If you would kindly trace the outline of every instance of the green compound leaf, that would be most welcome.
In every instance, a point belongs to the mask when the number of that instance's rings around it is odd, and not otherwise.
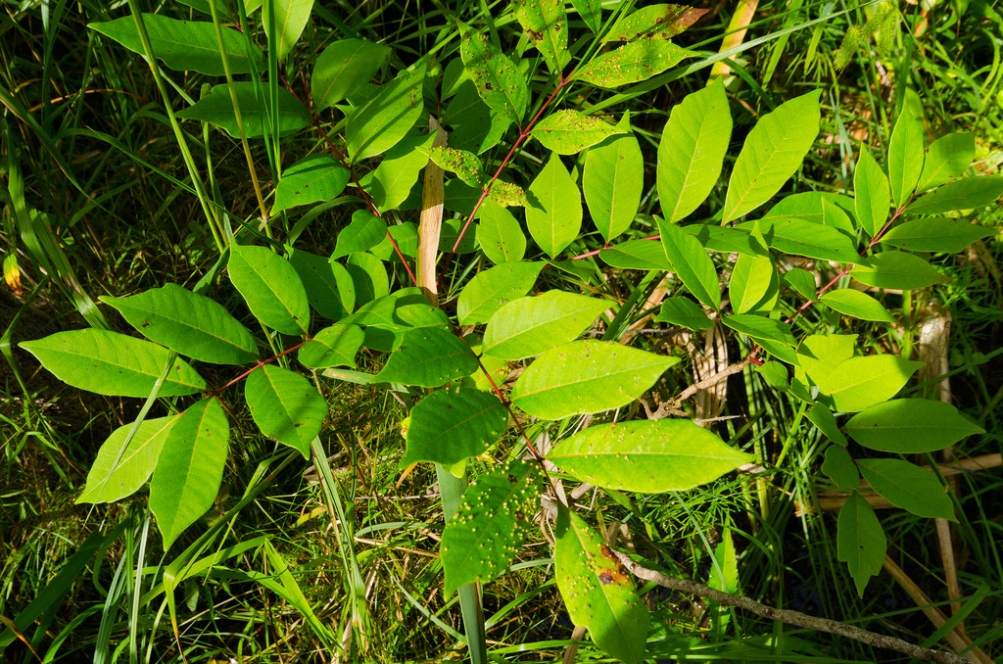
[[[784,103],[772,112],[764,115],[750,132],[736,161],[729,185],[724,208],[722,225],[750,212],[769,200],[799,168],[818,135],[821,117],[819,103],[820,90],[816,90]]]
[[[426,327],[406,331],[400,337],[384,369],[374,377],[374,382],[393,382],[422,387],[438,387],[451,380],[469,375],[478,369],[477,360],[468,346],[461,340],[446,330],[432,327]]]
[[[228,449],[229,427],[224,411],[218,399],[202,399],[188,408],[169,432],[157,462],[150,488],[149,507],[156,517],[165,552],[181,533],[210,509],[218,494]]]
[[[661,243],[666,257],[676,275],[686,287],[700,302],[714,309],[719,309],[721,301],[717,274],[712,261],[698,239],[678,226],[656,218],[661,235]]]
[[[862,292],[847,288],[828,292],[822,296],[821,302],[838,312],[864,320],[883,322],[894,322],[895,320],[882,304],[872,297]]]
[[[540,262],[511,262],[495,266],[476,275],[461,291],[457,304],[457,317],[462,326],[488,322],[496,311],[508,302],[526,295],[532,288],[544,264]]]
[[[476,232],[477,242],[486,256],[496,264],[511,262],[515,263],[521,261],[525,253],[527,242],[526,237],[519,223],[515,218],[505,207],[486,199],[479,211],[479,221]]]
[[[675,222],[691,214],[708,196],[719,178],[732,131],[732,120],[722,78],[713,84],[688,96],[672,110],[662,134],[658,149],[657,174],[657,189],[662,211],[666,221]]]
[[[766,222],[774,223],[789,219],[797,219],[813,223],[813,228],[825,226],[842,232],[849,239],[855,238],[857,230],[846,212],[853,209],[854,201],[848,197],[819,192],[805,192],[785,197],[772,207],[759,222],[766,234]],[[745,222],[738,227],[748,227],[753,222]]]
[[[415,124],[423,110],[422,87],[425,76],[425,64],[421,63],[412,70],[401,71],[396,78],[381,89],[373,98],[354,110],[348,118],[346,129],[346,147],[353,163],[384,153],[402,140]]]
[[[541,53],[552,74],[560,74],[571,58],[567,48],[568,34],[568,25],[564,0],[520,0],[516,5],[516,17],[532,45]]]
[[[1003,193],[1003,176],[982,176],[965,178],[942,186],[916,200],[905,209],[907,214],[936,214],[957,210],[978,209],[995,203]]]
[[[315,0],[272,0],[272,12],[262,10],[262,17],[266,34],[270,35],[274,31],[277,43],[271,45],[271,50],[275,52],[280,61],[284,59],[293,48],[301,35],[309,20],[313,5]],[[271,27],[272,13],[274,17],[275,25]]]
[[[38,340],[20,343],[21,348],[32,353],[41,364],[58,378],[72,387],[108,396],[148,397],[167,365],[171,352],[156,344],[117,333],[92,329],[60,332]],[[174,359],[173,366],[159,392],[161,397],[193,394],[206,387],[205,382],[194,369],[181,359]]]
[[[315,369],[339,366],[356,367],[355,356],[365,338],[365,333],[358,325],[343,325],[337,324],[322,330],[301,348],[298,353],[298,359],[305,366]]]
[[[527,225],[531,235],[543,251],[553,259],[577,238],[581,227],[583,215],[581,194],[576,183],[567,171],[556,153],[551,153],[550,159],[531,184],[527,192],[529,203],[525,210]]]
[[[282,173],[282,177],[275,190],[275,201],[270,214],[274,215],[294,207],[333,200],[341,194],[350,179],[350,172],[332,157],[321,154],[313,154],[292,165]]]
[[[913,254],[896,251],[885,251],[868,258],[868,264],[859,264],[854,266],[850,273],[853,278],[866,285],[880,288],[905,290],[923,288],[945,281],[945,277],[925,260]]]
[[[891,398],[904,386],[912,374],[925,363],[911,361],[892,355],[876,355],[861,357],[853,357],[839,364],[818,383],[819,390],[823,394],[831,397],[837,411],[852,412],[859,411]]]
[[[913,193],[919,180],[924,165],[923,130],[922,123],[908,110],[904,108],[897,120],[889,143],[888,170],[892,200],[897,209],[902,207]]]
[[[843,447],[836,445],[830,445],[826,450],[821,472],[828,476],[838,490],[850,492],[858,488],[860,483],[860,474],[849,453]]]
[[[639,664],[644,661],[645,649],[650,618],[647,608],[637,592],[627,571],[614,553],[607,548],[598,534],[579,517],[559,505],[554,559],[557,584],[574,625],[587,627],[595,644],[614,657],[628,664]]]
[[[365,252],[378,244],[385,238],[388,229],[385,221],[380,217],[375,216],[368,210],[358,210],[353,213],[351,223],[339,232],[335,249],[331,257],[332,261],[354,253]]]
[[[933,518],[941,518],[956,522],[952,502],[937,477],[933,472],[899,459],[859,459],[857,464],[864,478],[876,492],[894,505],[922,517]]]
[[[639,142],[632,132],[609,139],[588,151],[585,161],[582,184],[587,205],[594,224],[607,243],[627,230],[636,217],[644,187],[644,164]],[[618,126],[629,132],[629,118],[625,115]]]
[[[658,322],[666,322],[695,330],[705,330],[713,327],[713,321],[709,319],[700,306],[696,303],[682,296],[664,299],[659,313],[653,319]]]
[[[917,187],[917,191],[922,192],[945,183],[964,174],[968,166],[975,159],[975,133],[967,132],[946,135],[938,139],[929,147]]]
[[[518,360],[535,355],[575,339],[593,324],[596,318],[611,305],[609,301],[552,289],[536,297],[523,297],[504,304],[490,317],[483,339],[484,354],[507,360]]]
[[[718,436],[688,420],[658,419],[599,425],[588,428],[560,443],[547,455],[547,459],[577,479],[610,489],[651,493],[687,490],[714,480],[741,465],[752,461],[755,457],[738,451],[724,443]]]
[[[825,260],[834,260],[841,263],[851,263],[859,259],[853,241],[833,226],[822,225],[804,218],[792,217],[779,218],[767,216],[757,222],[772,248],[783,253]],[[835,206],[822,200],[822,204],[830,206],[835,210]],[[738,227],[745,227],[744,223]]]
[[[240,132],[230,92],[226,84],[213,86],[208,95],[204,96],[192,106],[175,114],[181,119],[202,121],[221,128],[234,138],[240,138]],[[245,134],[247,138],[260,137],[271,132],[268,104],[268,100],[261,95],[261,85],[253,82],[233,82]],[[279,134],[283,135],[295,132],[310,125],[309,112],[291,93],[283,88],[278,88],[277,95],[278,114],[277,119]]]
[[[123,445],[133,424],[128,424],[116,429],[103,443],[88,473],[85,489],[74,503],[111,503],[130,496],[142,487],[152,475],[161,451],[170,431],[177,422],[180,415],[145,420],[140,424],[136,434],[123,451]]]
[[[846,563],[861,598],[870,578],[880,572],[887,549],[887,540],[883,529],[873,509],[859,493],[853,492],[840,510],[837,523],[837,559]]]
[[[487,583],[505,572],[532,526],[532,518],[538,508],[541,482],[535,464],[514,460],[479,477],[464,491],[456,516],[446,523],[439,551],[445,572],[444,593],[448,596],[464,584],[478,582]]]
[[[571,108],[548,115],[534,127],[532,135],[548,149],[563,155],[572,155],[601,142],[610,137],[625,132],[599,118],[587,115]]]
[[[224,70],[217,39],[215,25],[211,22],[182,21],[155,14],[143,13],[142,19],[150,40],[154,55],[169,68],[179,71],[193,71],[212,76],[224,76]],[[230,28],[222,27],[223,44],[231,74],[249,74],[255,65],[260,68],[263,60],[262,52],[239,32]],[[127,16],[108,22],[89,23],[89,28],[112,39],[135,53],[146,55],[133,17]]]
[[[899,399],[876,404],[852,417],[844,426],[846,433],[862,446],[879,451],[903,454],[919,454],[940,450],[956,443],[968,436],[985,432],[982,428],[963,417],[954,406],[943,402],[923,399]]]
[[[640,239],[641,240],[630,240],[610,248],[601,250],[599,255],[602,260],[612,267],[623,269],[658,270],[671,271],[672,267],[667,258],[660,242]]]
[[[302,282],[310,305],[321,315],[331,320],[340,320],[349,314],[355,307],[355,287],[350,275],[344,266],[329,261],[327,257],[319,256],[298,249],[293,252],[289,260]]]
[[[348,39],[333,42],[317,57],[311,77],[311,92],[316,113],[322,111],[347,97],[369,82],[380,68],[386,65],[392,50],[387,46],[375,44],[359,39]]]
[[[647,391],[668,368],[678,363],[679,358],[662,356],[611,342],[593,341],[574,341],[543,353],[526,369],[515,383],[511,395],[513,403],[529,414],[542,418],[555,420],[571,415],[601,412],[627,405]]]
[[[406,436],[407,448],[400,463],[401,467],[423,461],[438,463],[449,466],[483,453],[502,436],[508,424],[508,414],[504,405],[493,393],[474,389],[455,387],[436,391],[415,405],[411,412],[410,421]]]
[[[375,204],[381,212],[396,209],[408,199],[421,171],[428,164],[428,157],[424,151],[430,148],[435,138],[433,134],[406,137],[389,149],[374,172],[371,184],[371,191]]]
[[[311,443],[320,431],[328,410],[327,402],[305,376],[274,365],[266,365],[250,374],[246,381],[245,396],[252,417],[262,433],[300,452],[305,458],[309,460]]]
[[[891,196],[887,177],[875,160],[866,149],[862,148],[859,156],[854,176],[855,211],[858,220],[866,233],[873,237],[883,226],[888,217],[891,200]]]
[[[996,234],[997,230],[960,220],[954,220],[946,218],[930,218],[903,223],[892,228],[882,237],[881,242],[905,250],[956,254],[961,252],[969,245],[976,241]]]
[[[628,42],[643,38],[651,38],[668,39],[684,31],[709,10],[671,4],[657,4],[641,8],[621,18],[603,39],[601,43],[616,42]]]
[[[678,64],[685,58],[695,57],[695,53],[667,41],[649,38],[631,42],[594,58],[572,75],[572,79],[594,85],[598,87],[610,89],[646,80]]]
[[[305,289],[295,269],[287,260],[265,247],[243,246],[233,242],[230,246],[228,269],[231,281],[244,298],[250,310],[262,323],[284,334],[295,335],[303,334],[308,331],[310,319],[309,303]]]
[[[127,322],[149,339],[196,360],[220,364],[240,364],[255,361],[257,357],[257,346],[253,335],[218,303],[205,296],[191,292],[175,284],[168,284],[163,287],[125,298],[99,297],[101,301],[119,311]]]
[[[524,76],[510,59],[488,40],[487,35],[467,29],[462,34],[460,47],[462,60],[483,102],[497,114],[520,126],[530,98]]]

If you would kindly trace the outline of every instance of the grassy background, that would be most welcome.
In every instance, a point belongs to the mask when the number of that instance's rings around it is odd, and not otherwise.
[[[323,439],[340,492],[333,502],[321,492],[316,470],[257,436],[246,412],[230,411],[234,433],[221,496],[199,531],[226,517],[213,551],[268,536],[276,555],[256,546],[228,558],[211,573],[189,579],[178,589],[178,628],[187,661],[329,661],[335,652],[365,662],[437,661],[464,656],[457,600],[444,597],[436,545],[442,522],[432,469],[420,468],[403,478],[400,469],[402,407],[388,395],[344,383],[324,383],[332,411]],[[214,268],[219,255],[199,199],[195,195],[148,67],[140,58],[86,30],[87,23],[128,15],[125,7],[88,1],[2,3],[0,46],[2,221],[0,240],[9,285],[0,290],[0,331],[15,342],[96,323],[124,330],[121,320],[88,305],[101,294],[122,296],[171,282],[190,286]],[[73,505],[100,444],[113,429],[131,421],[141,404],[67,389],[17,350],[0,368],[0,616],[6,626],[39,598],[48,603],[24,638],[51,661],[118,660],[181,661],[162,593],[154,582],[196,531],[165,557],[151,528],[143,496],[119,505]],[[1003,160],[1001,11],[990,2],[947,2],[930,9],[902,3],[876,34],[862,34],[876,4],[764,0],[757,7],[745,41],[769,38],[734,57],[729,88],[736,125],[733,155],[757,116],[811,87],[823,88],[823,134],[792,190],[843,191],[851,183],[850,153],[862,142],[881,153],[897,109],[907,104],[921,108],[930,139],[951,131],[972,130],[978,135],[978,171],[995,174]],[[796,404],[747,373],[730,380],[720,433],[776,468],[756,486],[735,476],[684,494],[639,497],[626,504],[586,492],[579,499],[594,524],[627,523],[635,545],[670,572],[704,580],[725,527],[735,535],[742,592],[755,599],[890,632],[918,642],[935,631],[887,573],[876,578],[861,601],[835,552],[833,515],[811,511],[819,476],[818,439]],[[896,300],[902,325],[855,328],[873,348],[910,353],[923,318],[946,310],[953,320],[949,351],[955,403],[989,432],[961,444],[957,457],[1000,452],[1003,410],[1001,246],[998,235],[939,265],[954,278],[946,287]],[[434,3],[376,1],[367,3],[333,2],[319,8],[282,74],[294,88],[305,89],[310,63],[331,40],[356,35],[393,46],[395,68],[435,49],[441,63],[458,56],[456,17],[495,32],[509,49],[519,37],[504,4],[460,0]],[[740,613],[719,612],[712,621],[695,618],[691,601],[655,588],[647,596],[654,613],[651,656],[665,661],[684,650],[686,660],[775,661],[807,661],[897,661],[895,656],[850,642],[784,629]],[[483,589],[492,656],[505,661],[551,661],[562,657],[573,633],[549,570],[550,551],[544,529],[521,553],[514,571]],[[959,572],[966,592],[986,591],[965,621],[969,636],[991,654],[1000,655],[1003,562],[1000,558],[1001,476],[998,470],[961,476],[957,492],[961,522],[955,530]],[[643,212],[658,213],[654,184],[655,147],[671,106],[706,83],[709,69],[703,68],[651,90],[635,89],[615,97],[575,88],[566,103],[583,109],[602,101],[615,117],[629,110],[650,164]],[[209,187],[208,198],[233,224],[254,219],[258,209],[241,145],[220,132],[184,123],[193,157]],[[884,511],[891,555],[936,603],[946,600],[933,523],[901,512]],[[720,2],[677,42],[716,53],[736,7]],[[295,246],[320,254],[330,253],[350,207],[328,210],[308,225]],[[304,605],[283,599],[248,573],[275,574],[283,563],[304,595]],[[170,71],[174,109],[185,108],[182,92],[197,98],[203,79]],[[315,135],[306,132],[281,142],[284,166],[317,148]],[[262,143],[251,141],[252,154],[266,193],[274,181]],[[537,168],[538,146],[531,146],[510,169],[516,181]],[[637,282],[636,274],[609,274],[606,288],[623,297]],[[2,652],[9,662],[36,660],[28,645],[18,640]],[[207,294],[241,314],[239,298],[225,285]],[[92,559],[74,564],[73,556],[93,535],[101,545]],[[708,216],[724,202],[723,181],[706,208]],[[304,612],[312,612],[329,631],[311,629]],[[981,217],[983,225],[1000,226],[998,209]],[[583,644],[577,656],[585,661],[602,655]],[[186,7],[172,3],[161,11],[184,16]],[[534,97],[546,93],[547,81],[535,80]],[[852,25],[860,40],[843,43]]]

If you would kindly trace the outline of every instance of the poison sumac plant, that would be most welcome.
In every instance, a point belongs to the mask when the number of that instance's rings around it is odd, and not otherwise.
[[[922,516],[953,519],[953,504],[934,474],[896,456],[854,459],[846,436],[864,448],[894,455],[932,452],[981,431],[949,404],[897,396],[921,364],[896,355],[864,353],[853,334],[832,334],[825,322],[895,320],[875,292],[926,288],[945,280],[924,254],[957,251],[992,233],[957,212],[991,205],[1003,192],[1003,178],[964,176],[975,152],[972,134],[948,134],[925,148],[921,121],[904,111],[894,124],[883,166],[863,147],[856,162],[853,195],[806,191],[768,205],[801,166],[820,130],[819,90],[791,99],[759,118],[734,161],[721,210],[705,204],[718,184],[731,141],[732,111],[722,80],[688,96],[671,111],[657,150],[658,235],[650,236],[640,216],[645,158],[628,117],[591,114],[566,93],[573,88],[613,90],[657,77],[695,54],[669,41],[703,12],[670,4],[608,14],[596,0],[575,0],[570,16],[563,1],[543,0],[512,3],[523,37],[513,57],[474,26],[461,25],[459,44],[443,67],[428,57],[389,75],[390,47],[355,38],[332,42],[312,63],[309,90],[281,86],[258,43],[267,43],[271,63],[287,58],[311,14],[311,1],[266,2],[262,31],[254,30],[243,5],[236,15],[189,22],[139,12],[91,29],[172,69],[228,78],[176,117],[211,124],[240,139],[263,138],[272,147],[292,132],[316,131],[322,147],[280,172],[265,223],[299,217],[283,243],[249,225],[235,233],[219,225],[229,279],[263,329],[257,336],[206,295],[171,284],[125,298],[102,298],[146,339],[95,329],[60,333],[21,345],[66,383],[104,395],[168,399],[171,416],[138,420],[114,432],[99,452],[79,502],[120,501],[150,482],[149,501],[167,548],[211,507],[220,484],[231,431],[221,399],[237,400],[227,389],[241,382],[248,410],[263,434],[309,457],[329,408],[314,379],[329,377],[395,390],[412,401],[401,465],[430,461],[462,478],[467,459],[488,454],[499,462],[467,488],[441,536],[446,593],[504,574],[553,481],[546,468],[610,490],[649,493],[686,490],[713,480],[755,458],[688,419],[666,419],[663,407],[640,419],[602,415],[545,451],[535,448],[523,424],[618,412],[641,399],[679,359],[623,342],[629,324],[643,315],[638,303],[666,274],[673,294],[662,302],[654,321],[699,331],[723,324],[752,347],[747,361],[770,387],[800,399],[809,420],[829,441],[821,471],[849,497],[838,518],[838,549],[861,593],[885,556],[885,533],[859,487],[861,476],[889,502]],[[650,619],[637,589],[599,533],[564,503],[556,516],[555,574],[570,615],[610,655],[631,663],[643,660]],[[314,255],[294,246],[305,225],[331,205],[357,206],[330,256]],[[412,261],[433,261],[442,246],[441,278],[454,278],[455,318],[437,306],[436,285],[413,276]],[[602,293],[599,275],[607,268],[647,273],[624,301]],[[451,174],[445,186],[446,207],[464,214],[439,226],[429,163]],[[208,386],[195,367],[201,362],[245,367],[227,385]],[[540,165],[521,183],[505,169],[534,138]],[[381,372],[357,371],[359,350],[386,354]],[[565,286],[540,292],[541,270],[563,269]],[[402,222],[424,192],[428,223]],[[603,244],[569,264],[569,248],[592,244],[594,227]],[[792,269],[784,255],[809,259]],[[811,320],[808,310],[835,313]],[[344,138],[329,134],[331,118]]]

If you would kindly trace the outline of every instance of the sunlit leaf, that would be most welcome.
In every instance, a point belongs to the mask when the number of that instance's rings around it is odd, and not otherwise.
[[[245,383],[245,398],[252,417],[262,433],[300,452],[304,458],[309,458],[311,443],[318,434],[329,409],[323,397],[305,376],[274,365],[266,365],[250,374]]]
[[[461,324],[466,325],[488,322],[496,311],[508,302],[525,295],[531,290],[544,263],[538,262],[525,262],[504,263],[478,273],[461,291],[457,304],[457,318]]]
[[[848,359],[837,366],[821,380],[818,386],[821,393],[831,397],[836,410],[850,412],[859,411],[891,398],[905,385],[909,378],[924,363],[911,361],[894,355],[874,355]]]
[[[384,153],[402,140],[415,124],[423,111],[422,86],[425,75],[425,63],[421,63],[412,70],[401,71],[394,80],[387,84],[371,99],[350,114],[345,131],[347,151],[354,163]]]
[[[86,486],[75,503],[106,503],[115,502],[133,494],[147,482],[155,469],[159,456],[168,435],[180,415],[144,420],[127,447],[122,447],[133,424],[128,424],[117,428],[102,444],[88,473]]]
[[[572,155],[601,142],[609,137],[622,132],[619,128],[597,117],[584,114],[574,109],[564,109],[548,115],[535,126],[532,135],[548,149],[563,155]]]
[[[484,354],[508,360],[517,360],[532,356],[575,339],[593,324],[598,315],[610,306],[610,301],[557,290],[552,290],[534,297],[524,297],[510,301],[495,311],[488,322],[483,341]]]
[[[866,320],[884,322],[894,322],[894,318],[880,302],[865,293],[849,288],[845,288],[826,292],[821,299],[822,303],[843,314]]]
[[[881,242],[905,250],[945,253],[958,253],[977,240],[995,235],[997,230],[962,220],[954,220],[946,218],[928,218],[904,223],[893,227],[882,237]]]
[[[265,247],[240,245],[233,241],[230,246],[230,258],[228,264],[230,280],[246,301],[250,310],[262,323],[284,334],[296,335],[308,332],[310,317],[309,301],[302,283],[296,271],[287,260]]]
[[[402,467],[421,461],[453,465],[467,458],[483,454],[504,432],[508,423],[508,414],[506,408],[493,393],[474,389],[460,388],[446,388],[432,393],[415,405],[411,412],[410,422],[407,432],[407,448],[400,463]]]
[[[897,251],[886,251],[868,258],[868,263],[855,265],[850,273],[853,278],[866,285],[880,288],[905,290],[922,288],[942,282],[946,279],[924,259],[914,254]]]
[[[614,88],[646,80],[678,64],[685,58],[694,57],[696,54],[671,42],[652,38],[647,38],[628,43],[613,50],[595,57],[573,73],[573,79],[604,88]]]
[[[577,183],[573,180],[556,153],[552,153],[550,159],[531,184],[527,192],[529,204],[526,208],[526,219],[528,228],[533,238],[544,252],[554,258],[577,238],[580,230],[583,216],[581,195]]]
[[[385,367],[374,379],[378,382],[394,382],[423,387],[437,387],[449,381],[473,373],[478,367],[476,358],[466,344],[448,331],[436,328],[418,328],[402,333]]]
[[[570,54],[567,47],[568,39],[568,25],[564,0],[521,0],[516,6],[516,17],[532,45],[540,52],[552,73],[559,75],[564,67],[570,60]]]
[[[630,227],[637,214],[644,188],[643,175],[645,167],[638,139],[631,133],[614,137],[589,150],[586,157],[582,183],[584,195],[593,221],[603,238],[608,242],[620,235]],[[629,118],[625,115],[618,126],[629,131]]]
[[[717,310],[721,303],[718,279],[713,263],[699,240],[676,225],[658,219],[658,224],[661,235],[661,243],[666,256],[676,275],[693,295],[704,304]]]
[[[924,165],[923,130],[922,122],[914,116],[909,109],[904,107],[895,124],[889,144],[888,161],[888,171],[892,201],[897,208],[902,207],[913,193],[919,180]]]

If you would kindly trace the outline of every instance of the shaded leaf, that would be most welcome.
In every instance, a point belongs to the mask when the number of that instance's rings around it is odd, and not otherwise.
[[[389,47],[372,43],[359,39],[346,39],[333,42],[326,47],[316,59],[311,77],[311,92],[315,109],[318,113],[351,95],[372,79],[378,70],[386,64],[392,51]]]
[[[231,137],[240,138],[240,132],[230,91],[226,83],[215,86],[194,105],[175,114],[181,119],[202,121],[224,129]],[[246,137],[260,137],[271,133],[268,99],[260,94],[265,92],[260,84],[252,82],[233,82],[241,114],[241,119]],[[288,134],[310,126],[309,112],[291,93],[283,88],[278,88],[277,93],[278,116],[276,121],[280,135]]]
[[[898,399],[875,404],[853,416],[844,426],[844,430],[857,442],[865,447],[879,451],[903,454],[919,454],[940,450],[956,443],[968,436],[985,432],[982,428],[963,417],[954,406],[943,402],[923,399]]]
[[[860,474],[850,455],[845,448],[837,445],[830,445],[826,450],[821,472],[828,476],[838,490],[845,491],[852,491],[858,488],[860,484]]]
[[[266,34],[271,35],[273,31],[276,36],[277,43],[272,45],[272,49],[276,52],[279,60],[284,59],[295,45],[307,24],[313,7],[314,0],[271,0],[272,12],[262,11],[262,17]],[[269,24],[274,14],[275,23],[274,27]]]
[[[374,216],[370,210],[356,210],[349,225],[339,232],[335,249],[331,257],[331,261],[356,253],[367,251],[381,242],[385,237],[388,231],[387,223],[380,217]]]
[[[448,331],[436,328],[419,328],[404,332],[400,337],[386,365],[374,380],[378,382],[394,382],[423,387],[437,387],[451,380],[469,375],[478,369],[477,360],[466,344]]]
[[[601,29],[601,0],[572,0],[572,5],[578,13],[587,26],[593,33],[598,34]]]
[[[402,468],[419,461],[434,462],[449,466],[468,458],[482,454],[502,436],[508,424],[508,413],[503,403],[491,392],[457,387],[438,390],[423,399],[412,409],[406,437],[408,445],[400,463]]]
[[[765,340],[779,343],[793,348],[796,344],[789,324],[762,316],[750,314],[735,314],[722,317],[721,322],[732,329],[759,341]]]
[[[272,216],[293,207],[333,200],[342,193],[350,178],[350,172],[332,157],[321,154],[313,154],[303,159],[285,170],[275,190],[275,201],[271,211]]]
[[[824,403],[815,403],[807,415],[810,421],[828,438],[842,447],[846,447],[848,443],[845,437],[839,428],[835,418],[830,409]],[[856,488],[855,484],[849,488]]]
[[[349,314],[355,307],[355,288],[351,276],[344,266],[329,261],[327,257],[319,256],[300,250],[295,250],[288,260],[300,278],[306,291],[309,303],[319,314],[331,320],[340,320]]]
[[[781,276],[784,282],[795,292],[803,297],[807,300],[812,301],[817,299],[816,284],[814,276],[812,273],[800,268],[793,268]]]
[[[341,366],[356,367],[355,356],[364,341],[365,334],[361,328],[355,325],[333,325],[322,330],[301,348],[298,352],[298,359],[304,365],[314,369]]]
[[[934,518],[941,518],[956,522],[952,502],[937,477],[933,472],[899,459],[859,459],[857,464],[862,475],[875,491],[891,503],[921,517]]]
[[[612,267],[623,269],[661,270],[668,271],[673,269],[666,256],[665,251],[660,242],[647,240],[630,240],[607,249],[601,250],[599,255],[602,260]]]
[[[857,492],[853,492],[840,510],[837,525],[837,558],[846,563],[861,598],[870,578],[880,572],[887,548],[886,536],[872,507]]]

